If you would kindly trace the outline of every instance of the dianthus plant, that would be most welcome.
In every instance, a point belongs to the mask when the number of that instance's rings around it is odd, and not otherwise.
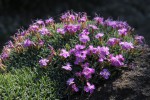
[[[36,50],[48,50],[40,55],[36,62],[40,66],[38,67],[46,69],[53,67],[52,64],[58,67],[63,73],[62,79],[64,75],[69,77],[65,81],[67,93],[72,92],[79,92],[83,91],[86,93],[92,94],[100,83],[100,82],[109,80],[115,77],[115,73],[121,71],[125,68],[129,68],[128,65],[134,56],[139,52],[137,48],[143,43],[144,37],[135,35],[132,28],[125,22],[121,21],[115,21],[111,19],[105,19],[99,16],[94,17],[93,20],[89,20],[86,13],[82,13],[66,12],[60,17],[61,23],[55,23],[54,19],[50,18],[46,20],[38,20],[29,27],[28,29],[18,33],[18,34],[13,37],[14,41],[9,41],[7,45],[4,48],[1,54],[0,63],[0,69],[6,69],[8,62],[11,62],[10,59],[13,53],[20,53],[25,52],[33,47]]]

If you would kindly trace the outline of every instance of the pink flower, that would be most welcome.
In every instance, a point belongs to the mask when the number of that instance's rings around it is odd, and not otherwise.
[[[82,70],[82,74],[86,77],[84,78],[89,79],[93,76],[91,75],[95,73],[95,69],[87,67],[84,67],[83,72]]]
[[[86,59],[87,51],[85,50],[81,50],[83,51],[77,51],[75,52],[75,56],[82,59]]]
[[[121,21],[114,21],[110,19],[106,19],[108,20],[105,20],[104,24],[108,26],[112,27],[116,29],[117,28],[118,29],[127,28],[127,29],[131,27],[125,22]]]
[[[23,43],[24,47],[29,47],[33,45],[34,44],[30,39],[26,39]]]
[[[74,81],[74,78],[69,78],[67,81],[67,83],[70,87],[71,85],[71,88],[74,90],[72,91],[78,92],[79,90]]]
[[[108,26],[115,28],[117,28],[117,21],[112,21],[111,19],[107,19],[106,21],[105,19],[105,24]]]
[[[39,62],[40,66],[42,67],[46,67],[49,61],[48,59],[41,59]]]
[[[119,35],[124,36],[126,36],[128,31],[127,30],[126,28],[123,28],[118,30],[119,34]]]
[[[142,36],[135,36],[135,38],[136,42],[142,44],[144,39],[144,37]]]
[[[90,82],[87,82],[87,86],[84,86],[84,91],[86,92],[90,92],[90,94],[92,94],[95,88],[95,86],[94,85],[89,83]]]
[[[93,47],[93,45],[90,45],[87,51],[89,52],[87,54],[89,55],[98,53],[97,52],[97,48]]]
[[[81,17],[78,21],[79,23],[83,22],[82,23],[87,21],[87,16],[85,16]]]
[[[60,21],[66,21],[68,17],[67,13],[66,13],[62,15],[60,19],[62,20]]]
[[[121,54],[119,55],[113,56],[112,54],[110,57],[110,61],[111,65],[118,67],[120,67],[124,65],[123,61],[124,63],[124,59],[122,55]]]
[[[100,17],[96,17],[93,19],[97,22],[95,23],[102,24],[103,26],[104,21],[103,23],[104,19],[105,18]]]
[[[8,48],[14,48],[14,45],[12,41],[10,41],[12,40],[8,41],[8,46],[7,44]]]
[[[119,43],[120,39],[116,38],[110,38],[107,43],[109,46],[113,46]]]
[[[75,49],[78,50],[82,50],[86,47],[83,45],[77,44],[76,46],[75,44]]]
[[[90,34],[88,30],[89,29],[83,29],[82,33],[79,34],[79,36],[84,35],[89,35]]]
[[[75,21],[75,20],[78,15],[78,14],[75,13],[75,14],[71,12],[66,12],[66,13],[62,15],[60,19],[62,20],[60,21],[66,21],[64,22],[69,21]]]
[[[100,74],[103,78],[108,79],[110,75],[110,73],[107,69],[103,69],[100,73]]]
[[[64,26],[65,31],[69,32],[70,33],[75,33],[80,30],[80,25],[76,25],[70,24],[69,25],[65,25],[65,28]]]
[[[68,63],[64,66],[62,66],[62,68],[68,71],[71,71],[72,69],[70,63]]]
[[[9,53],[7,52],[3,52],[0,56],[1,59],[4,60],[8,58],[9,57]]]
[[[83,43],[85,44],[86,43],[90,41],[90,39],[88,35],[81,35],[80,37],[79,35],[79,40]]]
[[[44,25],[44,21],[42,20],[37,20],[35,23],[35,24],[40,25]]]
[[[45,21],[46,24],[49,25],[53,23],[54,23],[54,19],[52,17],[46,20]]]
[[[40,34],[43,35],[48,35],[50,33],[48,29],[44,27],[42,27],[39,31]]]
[[[74,91],[77,92],[79,91],[79,88],[75,85],[77,84],[74,84],[71,86]]]
[[[102,56],[102,58],[105,57],[107,55],[109,55],[109,48],[104,46],[103,47],[99,47],[98,45],[97,50],[97,51],[101,58]]]
[[[39,46],[43,46],[44,45],[44,41],[40,40],[39,39],[38,44]]]
[[[74,21],[75,19],[75,15],[71,14],[68,16],[69,19]]]
[[[90,25],[88,26],[94,30],[98,30],[99,28],[97,26],[93,25]]]
[[[39,26],[37,25],[30,25],[29,30],[30,31],[37,32],[39,30]]]
[[[89,67],[89,63],[87,62],[81,65],[83,67],[81,68],[88,67]]]
[[[87,51],[85,50],[78,50],[76,51],[75,51],[74,55],[76,58],[75,62],[73,63],[77,65],[82,62],[85,61],[87,55]]]
[[[103,33],[97,33],[99,34],[95,35],[95,38],[98,39],[102,38],[104,35]]]
[[[105,59],[100,57],[98,61],[101,63],[104,61],[104,60]]]
[[[61,56],[65,58],[69,57],[70,56],[69,52],[68,52],[64,49],[62,49],[60,55]]]
[[[82,57],[76,57],[76,59],[74,63],[74,64],[78,65],[83,62],[85,61],[85,57],[83,58],[84,57],[80,58]]]
[[[69,78],[67,81],[67,85],[71,85],[75,83],[74,80],[74,78]]]
[[[133,49],[134,47],[132,43],[130,42],[121,42],[120,45],[122,48],[122,49],[127,50]]]
[[[63,35],[64,35],[66,31],[62,28],[58,28],[57,31],[57,33],[59,33]]]

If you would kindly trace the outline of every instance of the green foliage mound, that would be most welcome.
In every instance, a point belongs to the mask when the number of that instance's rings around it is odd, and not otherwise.
[[[133,58],[141,53],[138,48],[143,42],[143,36],[135,36],[133,30],[126,22],[118,21],[114,21],[110,19],[105,20],[101,17],[95,17],[94,20],[88,20],[86,13],[79,13],[67,12],[60,17],[61,23],[55,23],[53,19],[50,18],[44,21],[42,20],[38,20],[34,23],[26,30],[19,32],[12,37],[14,41],[10,41],[4,47],[0,57],[0,68],[1,72],[0,77],[0,99],[46,99],[50,100],[57,99],[61,99],[71,95],[77,92],[82,95],[86,92],[88,94],[92,94],[96,88],[98,86],[109,79],[115,78],[121,71],[125,69],[129,69],[128,64],[132,62]]]

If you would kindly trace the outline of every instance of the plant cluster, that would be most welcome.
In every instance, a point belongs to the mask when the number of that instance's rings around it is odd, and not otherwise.
[[[44,21],[42,20],[38,20],[34,23],[26,30],[19,32],[13,37],[13,41],[9,41],[7,45],[4,47],[0,57],[0,67],[2,71],[17,67],[18,68],[25,66],[29,66],[33,67],[38,68],[43,71],[42,69],[51,71],[52,69],[59,72],[50,72],[56,75],[52,78],[60,77],[58,81],[63,82],[67,85],[67,93],[71,92],[76,92],[83,91],[92,94],[96,88],[97,85],[101,82],[109,79],[115,77],[116,73],[124,69],[124,68],[128,68],[128,65],[135,56],[141,52],[137,49],[139,45],[143,44],[144,37],[135,35],[133,30],[126,22],[120,21],[115,21],[111,19],[105,19],[102,17],[96,16],[93,20],[89,20],[86,13],[80,13],[68,12],[63,14],[60,18],[61,22],[59,23],[55,23],[54,19],[50,18]],[[61,73],[61,76],[56,74]]]

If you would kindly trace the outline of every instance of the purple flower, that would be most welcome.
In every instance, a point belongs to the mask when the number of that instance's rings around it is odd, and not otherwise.
[[[24,47],[29,47],[33,45],[34,44],[30,39],[26,39],[23,43]]]
[[[67,81],[67,85],[71,85],[74,84],[74,78],[69,78]]]
[[[85,16],[81,17],[78,21],[80,23],[86,22],[87,20],[87,16]]]
[[[68,16],[66,12],[65,14],[62,15],[60,19],[63,21],[67,20]]]
[[[70,20],[74,21],[76,17],[74,16],[76,15],[71,14],[68,16]]]
[[[4,47],[0,56],[1,59],[4,60],[5,60],[10,56],[11,48],[7,47],[9,46],[4,46]]]
[[[107,43],[109,46],[113,46],[119,43],[120,39],[116,38],[110,38]]]
[[[94,25],[90,25],[88,26],[94,30],[97,30],[98,28],[98,27]]]
[[[89,83],[90,82],[87,82],[87,86],[84,86],[84,91],[86,92],[90,92],[90,94],[92,94],[95,88],[95,86],[94,85]]]
[[[84,78],[89,79],[93,76],[91,75],[95,73],[95,69],[87,67],[84,67],[83,72],[82,70],[82,74],[86,77]]]
[[[133,49],[134,47],[132,43],[130,42],[120,42],[120,47],[121,45],[122,49],[127,50]]]
[[[93,45],[90,45],[87,51],[89,52],[87,54],[89,55],[98,53],[97,52],[97,48],[93,47]]]
[[[49,60],[48,59],[44,59],[44,58],[40,60],[39,59],[39,63],[41,67],[46,67],[48,64]]]
[[[97,33],[99,34],[95,35],[95,38],[98,39],[102,38],[104,35],[103,33]]]
[[[111,65],[118,67],[120,67],[124,65],[123,61],[124,63],[124,59],[122,55],[121,54],[119,55],[113,56],[112,54],[110,57],[110,61]]]
[[[8,58],[9,56],[8,52],[3,52],[0,56],[1,59],[4,60]]]
[[[83,29],[83,30],[79,35],[79,37],[83,35],[89,35],[90,34],[88,30],[89,29]]]
[[[72,89],[76,92],[80,91],[79,90],[74,81],[74,78],[69,78],[67,81],[67,85],[71,86]]]
[[[75,44],[75,49],[78,50],[82,50],[86,47],[83,45],[77,44],[76,46]]]
[[[8,48],[14,48],[14,45],[12,41],[10,41],[12,40],[8,41],[8,46],[7,44]]]
[[[86,52],[82,50],[86,47],[83,45],[78,44],[74,46],[76,47],[74,48],[73,48],[68,52],[71,54],[76,55],[76,56],[81,54],[81,53],[85,54]]]
[[[40,34],[43,35],[48,35],[50,33],[48,29],[44,27],[42,27],[39,31]]]
[[[26,31],[22,31],[20,34],[20,36],[25,36],[29,34],[29,30],[24,30]]]
[[[83,51],[79,51],[75,52],[75,56],[77,57],[85,60],[86,59],[87,51],[85,50],[81,50]]]
[[[53,23],[54,23],[54,19],[52,17],[46,20],[45,21],[46,24],[49,25]]]
[[[57,31],[57,33],[59,33],[63,35],[64,35],[66,31],[62,28],[58,28]]]
[[[99,58],[98,62],[99,61],[101,64],[104,60],[104,58]]]
[[[73,84],[72,86],[71,84],[72,89],[76,92],[80,91],[79,90],[77,86],[75,85],[77,84]]]
[[[89,63],[87,62],[81,65],[83,67],[81,68],[88,67],[89,67]]]
[[[76,56],[76,60],[75,60],[74,64],[78,65],[79,64],[82,62],[84,62],[86,58],[87,53],[86,49],[85,51],[83,50],[79,50],[81,51],[77,51],[73,54]]]
[[[72,55],[70,54],[75,54],[76,50],[77,49],[74,48],[70,49],[69,54]]]
[[[70,63],[68,63],[64,66],[62,66],[62,68],[68,71],[71,71],[72,69]]]
[[[102,58],[105,57],[107,55],[109,55],[109,48],[104,46],[103,47],[99,47],[98,45],[97,50],[97,51],[101,58],[102,56]]]
[[[39,26],[37,25],[30,25],[29,30],[30,31],[37,32],[39,30]]]
[[[124,36],[128,35],[127,34],[127,29],[125,28],[120,29],[118,30],[119,34],[119,35]]]
[[[79,35],[79,40],[83,43],[85,44],[86,43],[89,41],[90,41],[90,39],[88,35],[81,35],[80,37]]]
[[[142,36],[135,36],[135,38],[136,42],[142,44],[144,39],[144,37]]]
[[[40,40],[39,39],[38,44],[39,46],[43,46],[44,45],[44,41]]]
[[[102,24],[102,26],[104,22],[104,18],[100,17],[96,17],[93,19],[97,22],[95,23]]]
[[[75,13],[75,14],[71,12],[66,12],[66,13],[62,15],[60,19],[63,21],[67,22],[70,21],[75,21],[77,16],[79,15]]]
[[[42,20],[37,20],[35,23],[35,24],[40,25],[44,25],[44,21]]]
[[[64,26],[65,31],[69,32],[70,33],[75,33],[80,30],[80,25],[76,25],[70,24],[69,25],[65,25],[65,28]]]
[[[115,28],[117,28],[117,21],[112,21],[111,19],[107,19],[106,21],[105,19],[105,25]]]
[[[68,52],[64,49],[62,49],[60,55],[61,56],[65,58],[69,57],[70,56],[69,52]]]
[[[78,65],[86,60],[85,59],[85,58],[78,57],[77,56],[75,61],[74,64]]]
[[[100,73],[100,74],[104,79],[108,79],[110,75],[110,71],[109,73],[108,69],[103,69]]]
[[[114,21],[110,19],[106,19],[108,20],[105,20],[104,24],[107,26],[108,26],[112,27],[116,29],[116,28],[119,29],[125,28],[129,29],[130,27],[126,22],[120,21]]]

